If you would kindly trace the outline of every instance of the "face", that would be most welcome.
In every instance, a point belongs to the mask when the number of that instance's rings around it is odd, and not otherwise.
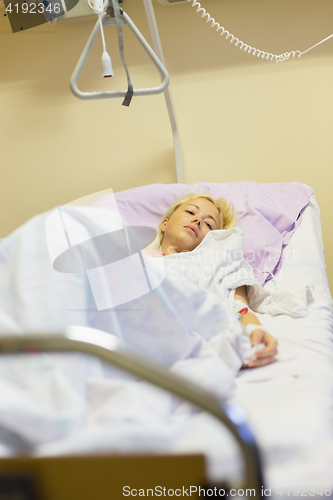
[[[212,230],[219,229],[219,212],[213,203],[206,199],[202,198],[194,198],[183,204],[175,211],[169,219],[165,219],[160,229],[164,235],[161,247],[162,251],[165,255],[172,253],[177,253],[187,251],[191,251],[199,245],[207,233]]]

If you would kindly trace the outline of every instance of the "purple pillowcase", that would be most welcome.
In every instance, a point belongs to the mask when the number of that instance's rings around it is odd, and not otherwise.
[[[215,199],[223,197],[232,202],[238,215],[236,226],[241,227],[245,233],[244,257],[253,267],[256,279],[262,284],[271,277],[270,273],[276,273],[281,265],[281,257],[283,248],[287,245],[291,237],[301,221],[301,213],[307,204],[314,190],[298,182],[276,183],[263,184],[251,182],[214,183],[200,182],[196,184],[153,184],[114,193],[119,211],[129,225],[142,225],[156,228],[164,214],[171,204],[182,196],[191,193],[206,193]],[[105,195],[92,205],[112,210],[112,201],[113,195]]]

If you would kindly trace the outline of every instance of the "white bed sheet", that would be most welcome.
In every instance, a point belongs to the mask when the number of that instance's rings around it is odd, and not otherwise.
[[[274,364],[256,369],[242,370],[236,378],[236,390],[230,400],[244,408],[255,433],[261,450],[264,468],[265,484],[274,498],[281,498],[281,492],[287,497],[298,491],[300,496],[314,496],[313,492],[323,491],[325,496],[333,486],[332,474],[333,466],[333,420],[332,401],[333,393],[332,300],[328,285],[321,231],[319,208],[314,196],[303,214],[302,222],[285,250],[283,264],[275,280],[267,283],[266,287],[271,291],[303,284],[315,285],[316,298],[309,306],[308,317],[296,320],[284,315],[277,316],[261,315],[261,321],[279,341],[279,356]],[[206,454],[210,480],[238,478],[242,471],[241,458],[228,433],[213,419],[203,414],[188,416],[186,410],[173,417],[169,429],[149,426],[145,444],[143,439],[139,440],[140,450],[144,445],[145,451],[184,452],[202,452]],[[101,430],[100,434],[92,434],[83,447],[82,435],[74,436],[73,440],[53,446],[41,446],[36,454],[44,455],[73,452],[92,452],[97,449],[109,448],[110,442],[115,451],[114,435],[107,436],[110,431]],[[127,433],[118,437],[119,451],[125,444],[130,450],[136,449],[135,435],[131,435],[131,445]],[[161,433],[168,438],[162,443]]]
[[[261,321],[279,341],[279,353],[276,362],[271,365],[253,370],[242,370],[237,377],[237,390],[232,402],[242,405],[255,432],[262,454],[267,488],[271,488],[272,497],[281,498],[281,491],[286,497],[292,496],[299,491],[299,496],[310,496],[324,488],[333,489],[333,330],[332,300],[329,288],[326,270],[320,220],[320,211],[314,195],[303,215],[302,223],[293,236],[285,250],[283,264],[275,280],[268,282],[266,286],[269,290],[290,288],[295,285],[314,284],[316,296],[314,302],[309,304],[308,317],[299,319],[293,319],[284,315],[273,317],[264,314],[260,316]]]
[[[285,250],[283,264],[276,279],[267,283],[266,287],[270,290],[288,288],[294,285],[309,284],[314,285],[317,297],[310,306],[307,318],[295,319],[283,315],[274,317],[265,314],[261,316],[262,322],[279,341],[279,353],[277,362],[269,366],[250,370],[242,370],[236,378],[236,389],[231,401],[244,407],[262,450],[266,486],[271,488],[272,495],[279,499],[282,487],[285,494],[288,487],[308,488],[333,488],[332,472],[333,468],[333,399],[333,358],[332,335],[333,326],[332,303],[327,278],[321,232],[319,208],[314,197],[304,212],[302,222]],[[180,411],[167,425],[161,426],[158,418],[154,424],[147,422],[147,433],[119,434],[114,437],[112,428],[91,429],[89,436],[85,428],[65,442],[58,441],[54,446],[42,445],[35,451],[41,455],[110,450],[109,443],[113,443],[112,451],[116,451],[125,445],[126,451],[152,451],[177,452],[202,451],[207,454],[211,479],[218,476],[222,470],[224,477],[236,477],[241,471],[239,455],[224,432],[205,415],[194,415],[187,421]],[[98,393],[96,383],[90,381],[90,391],[93,397]],[[107,381],[98,387],[104,401]],[[103,424],[99,413],[93,416]],[[134,406],[137,412],[138,398],[134,399]],[[151,399],[156,402],[155,395]]]

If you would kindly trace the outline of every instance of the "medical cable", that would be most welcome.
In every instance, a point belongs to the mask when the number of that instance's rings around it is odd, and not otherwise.
[[[102,38],[103,48],[103,52],[101,62],[102,60],[102,77],[112,77],[114,74],[112,66],[111,59],[106,49],[104,33],[102,23],[101,17],[101,13],[98,13],[98,16],[100,25],[100,29]]]
[[[322,40],[308,49],[302,52],[299,57],[304,54],[308,52],[319,45],[323,43],[329,39],[333,37],[333,34],[331,34],[331,35]]]
[[[105,0],[88,0],[88,4],[94,11],[98,16],[103,47],[103,52],[101,60],[102,64],[102,77],[112,77],[114,74],[111,59],[106,49],[105,39],[104,34],[101,16],[103,14],[105,6]]]
[[[224,39],[229,40],[230,37],[230,44],[235,42],[235,46],[247,53],[260,58],[268,60],[278,62],[276,63],[285,61],[291,57],[295,57],[298,53],[298,57],[300,57],[304,54],[333,37],[333,34],[327,37],[321,41],[314,45],[308,49],[302,52],[298,50],[284,53],[279,55],[274,54],[257,49],[247,44],[240,40],[223,27],[204,9],[198,1],[194,0],[187,0],[188,2],[192,2],[192,7],[196,7],[196,12],[201,14],[201,18],[207,18],[206,21],[207,23],[211,23],[211,28],[215,28],[215,31],[226,38]]]

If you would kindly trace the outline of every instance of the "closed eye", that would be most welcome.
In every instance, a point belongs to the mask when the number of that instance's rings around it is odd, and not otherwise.
[[[212,226],[208,223],[206,221],[206,223],[210,230],[212,230]],[[194,212],[192,211],[186,210],[186,212],[192,214],[190,215],[194,215]]]

